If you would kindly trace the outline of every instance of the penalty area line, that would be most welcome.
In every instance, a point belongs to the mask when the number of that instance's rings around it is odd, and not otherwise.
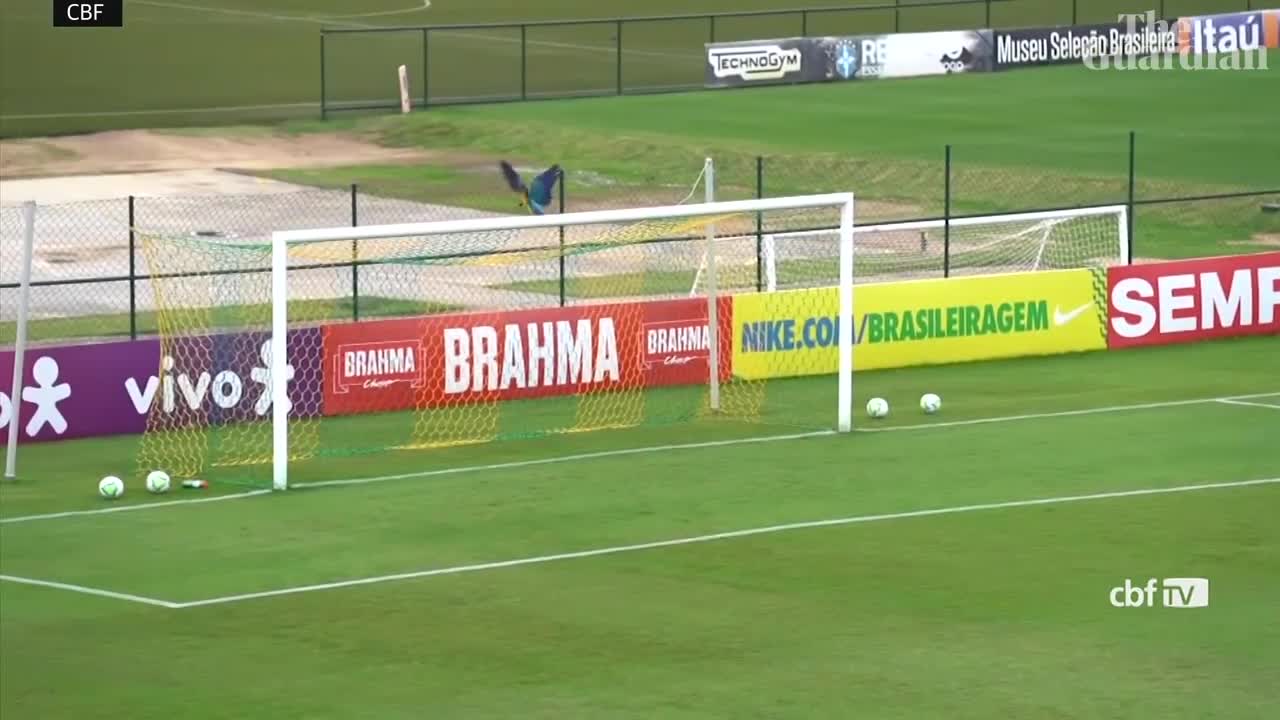
[[[1252,407],[1263,408],[1274,410],[1280,410],[1280,404],[1274,404],[1259,402],[1254,402],[1233,398],[1218,399],[1219,403],[1228,405]]]
[[[700,449],[835,436],[840,435],[832,429],[805,433],[752,437],[695,443],[648,446],[498,463],[427,470],[399,474],[293,484],[293,488],[301,489],[368,484],[399,480],[453,475],[487,471],[508,470],[545,465],[691,449]],[[853,432],[870,433],[925,430],[1061,417],[1083,416],[1106,413],[1167,408],[1280,396],[1280,391],[1242,395],[1092,408],[1051,412],[883,427],[855,427]],[[172,506],[248,498],[273,493],[268,488],[246,492],[204,498],[188,499],[105,508],[0,518],[0,525],[163,508]]]
[[[164,600],[80,585],[25,577],[0,574],[0,581],[56,589],[76,593],[132,602],[171,609],[180,609],[182,604]]]
[[[87,510],[70,511],[4,518],[0,518],[0,525],[73,517],[109,514],[154,509],[182,505],[199,504],[246,498],[271,493],[269,489],[261,489],[244,492],[208,497],[166,501]]]
[[[501,569],[688,545],[800,530],[985,511],[1072,503],[1131,497],[1159,495],[1280,483],[1280,477],[1252,480],[1155,488],[977,504],[884,514],[867,515],[783,524],[658,541],[481,563],[370,577],[204,599],[176,604],[176,609],[185,609],[391,582],[396,581]]]
[[[854,427],[855,432],[872,433],[925,430],[952,427],[959,427],[1040,419],[1070,417],[1143,410],[1168,408],[1216,403],[1242,404],[1275,407],[1258,403],[1246,403],[1241,401],[1250,399],[1280,396],[1280,391],[1268,392],[1224,397],[1169,401],[1079,409],[1015,415],[882,427]]]

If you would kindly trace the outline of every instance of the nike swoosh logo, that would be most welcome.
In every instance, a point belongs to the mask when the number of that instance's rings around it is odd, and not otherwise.
[[[1054,316],[1054,322],[1056,326],[1062,326],[1072,321],[1088,309],[1092,307],[1093,303],[1087,303],[1064,314],[1059,307],[1055,305]]]

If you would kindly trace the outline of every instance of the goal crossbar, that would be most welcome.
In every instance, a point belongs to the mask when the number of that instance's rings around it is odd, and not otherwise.
[[[280,231],[272,233],[272,246],[342,240],[371,239],[559,227],[728,214],[842,206],[854,203],[853,192],[797,196],[637,208],[574,212],[553,215],[527,216],[508,215],[445,221],[358,226],[354,227]]]
[[[288,289],[289,249],[291,245],[365,239],[382,239],[574,226],[819,208],[839,208],[839,312],[841,319],[837,329],[838,359],[837,428],[840,433],[852,430],[853,278],[854,196],[851,192],[745,200],[564,213],[555,215],[525,216],[510,215],[458,220],[280,231],[271,234],[271,287],[270,388],[272,408],[272,473],[274,490],[285,490],[288,486],[289,442],[289,407],[287,375]],[[711,375],[717,373],[716,366],[712,364]]]

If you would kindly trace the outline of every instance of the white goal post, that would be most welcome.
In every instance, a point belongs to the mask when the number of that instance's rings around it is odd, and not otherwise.
[[[855,263],[860,282],[895,281],[941,277],[947,262],[953,275],[1004,273],[1124,265],[1130,263],[1129,210],[1124,204],[1057,210],[1000,214],[859,225],[855,229]],[[759,263],[759,290],[771,292],[789,287],[831,285],[834,281],[836,227],[764,232],[758,235],[758,259],[750,258],[751,264]],[[740,247],[757,247],[757,235],[719,238],[725,243],[736,241]],[[705,258],[699,274],[695,275],[690,295],[704,290]]]
[[[278,380],[287,377],[290,285],[288,276],[291,254],[305,245],[366,240],[418,239],[443,236],[593,225],[613,225],[680,219],[689,219],[725,216],[776,211],[825,209],[839,212],[839,227],[833,230],[838,241],[838,319],[836,341],[838,345],[836,430],[844,434],[852,430],[854,222],[854,194],[840,193],[676,205],[531,216],[505,216],[433,222],[279,231],[271,234],[271,320],[269,373],[272,413],[272,485],[275,490],[287,490],[290,453],[288,384]],[[718,324],[715,320],[715,269],[711,269],[708,286],[710,348],[717,348]],[[711,362],[707,383],[713,393],[719,382],[717,363]],[[707,244],[709,251],[718,241],[708,223]]]

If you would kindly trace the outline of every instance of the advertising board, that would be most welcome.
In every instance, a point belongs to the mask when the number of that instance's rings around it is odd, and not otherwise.
[[[710,353],[706,300],[697,299],[676,300],[432,316],[335,325],[324,328],[324,414],[335,415],[576,394],[606,390],[708,382]],[[717,307],[722,378],[729,379],[731,298],[721,298]]]
[[[8,397],[14,357],[12,349],[0,353],[0,377],[6,378],[0,394],[0,444],[7,443],[7,424],[13,420],[15,406],[19,406],[20,442],[27,442],[139,433],[146,429],[148,412],[155,406],[158,420],[167,428],[196,424],[217,424],[270,418],[269,337],[263,333],[234,333],[187,339],[165,348],[155,339],[27,349],[21,403]],[[289,393],[292,417],[313,416],[320,414],[320,330],[302,328],[289,334]]]
[[[854,294],[854,366],[858,369],[888,368],[1105,349],[1103,279],[1087,269],[1045,272],[957,278],[856,286]],[[747,295],[735,298],[733,368],[736,375],[749,378],[782,377],[835,373],[837,366],[837,291],[834,287]]]
[[[1174,32],[1135,18],[1133,22],[1120,22],[1103,24],[994,30],[994,66],[996,70],[1060,64],[1079,64],[1091,57],[1110,56],[1138,56],[1174,52],[1177,48],[1177,38]]]
[[[1176,21],[1177,48],[1180,52],[1198,54],[1211,54],[1253,50],[1280,48],[1280,10],[1271,9],[1247,12],[1181,17]]]
[[[817,44],[810,38],[785,38],[754,41],[705,44],[704,84],[708,87],[729,87],[796,82],[813,82],[819,80],[825,64]]]
[[[805,83],[880,78],[894,78],[993,70],[993,54],[990,29],[940,32],[777,39],[748,42],[706,44],[705,84],[708,88],[777,83]]]
[[[1108,345],[1111,349],[1190,342],[1236,336],[1280,334],[1280,251],[1254,254],[1114,267],[1107,273],[1108,325]]]

